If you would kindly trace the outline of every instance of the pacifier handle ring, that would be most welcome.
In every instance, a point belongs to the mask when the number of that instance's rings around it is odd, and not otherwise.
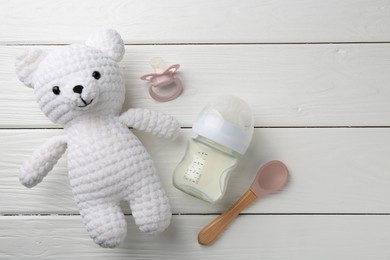
[[[153,87],[159,88],[159,85],[150,85],[149,88],[149,93],[151,97],[157,101],[162,102],[166,102],[174,99],[181,94],[183,87],[182,89],[182,84],[180,79],[178,78],[174,78],[174,81],[170,86],[174,85],[174,90],[171,94],[163,96],[164,95],[158,95],[153,89]]]

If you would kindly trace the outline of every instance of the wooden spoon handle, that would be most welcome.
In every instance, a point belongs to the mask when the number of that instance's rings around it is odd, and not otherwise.
[[[257,197],[251,190],[248,190],[226,211],[204,227],[198,234],[198,240],[199,244],[206,245],[212,243],[234,218],[238,216],[238,214],[250,204],[255,201]]]

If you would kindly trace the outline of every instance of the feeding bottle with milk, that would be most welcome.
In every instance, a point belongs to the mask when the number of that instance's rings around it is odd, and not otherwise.
[[[173,177],[173,183],[175,187],[189,194],[209,202],[214,202],[220,199],[224,194],[230,174],[237,164],[238,160],[246,151],[250,144],[253,132],[253,118],[251,108],[242,100],[236,97],[230,96],[223,96],[209,103],[201,112],[193,125],[193,131],[197,136],[189,140],[186,152],[182,160],[175,169]]]

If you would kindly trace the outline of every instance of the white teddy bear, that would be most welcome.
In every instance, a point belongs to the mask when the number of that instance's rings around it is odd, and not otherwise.
[[[19,79],[27,86],[33,88],[38,104],[45,115],[53,122],[64,126],[65,134],[51,138],[37,149],[29,160],[21,167],[20,180],[24,186],[33,187],[43,179],[68,148],[68,173],[73,194],[88,232],[92,239],[102,247],[115,247],[123,241],[127,232],[126,221],[119,205],[121,199],[129,202],[136,223],[141,231],[153,233],[162,231],[168,227],[171,217],[169,201],[160,183],[151,159],[141,142],[127,127],[131,127],[166,138],[172,138],[180,129],[178,122],[173,117],[145,109],[131,109],[120,115],[125,96],[125,86],[118,64],[124,54],[124,44],[119,34],[113,30],[104,30],[93,35],[83,44],[75,44],[64,46],[52,51],[46,56],[36,49],[27,50],[17,58],[16,71]]]

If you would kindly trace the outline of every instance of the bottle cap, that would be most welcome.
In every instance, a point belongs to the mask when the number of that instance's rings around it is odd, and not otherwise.
[[[232,96],[223,96],[216,99],[206,106],[200,113],[193,125],[193,132],[199,135],[207,138],[230,149],[244,155],[250,144],[253,133],[253,118],[252,111],[248,104],[236,97]]]

